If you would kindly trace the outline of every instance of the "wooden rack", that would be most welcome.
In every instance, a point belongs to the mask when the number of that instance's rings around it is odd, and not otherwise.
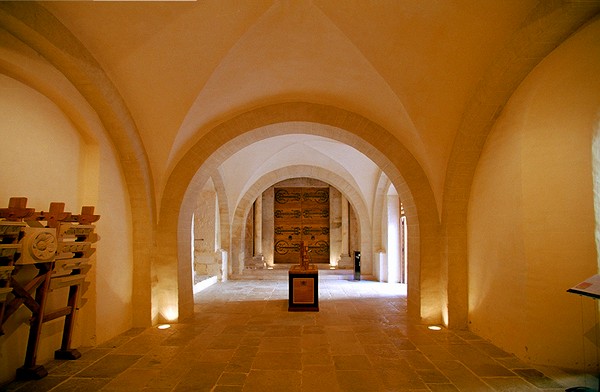
[[[0,334],[4,333],[2,327],[8,319],[24,304],[31,312],[29,335],[24,365],[17,370],[17,379],[40,379],[48,374],[45,368],[37,363],[37,354],[43,324],[65,316],[61,348],[55,351],[55,359],[77,359],[82,355],[71,347],[75,319],[87,274],[92,266],[90,258],[95,252],[94,243],[99,240],[93,224],[101,217],[94,214],[94,207],[84,206],[78,216],[64,211],[64,203],[51,203],[48,212],[27,208],[27,198],[11,198],[8,208],[0,208]],[[69,288],[67,304],[62,308],[46,313],[46,304],[49,294],[53,291],[61,288]],[[37,270],[36,276],[25,282],[21,279],[15,279],[21,270],[32,264]]]

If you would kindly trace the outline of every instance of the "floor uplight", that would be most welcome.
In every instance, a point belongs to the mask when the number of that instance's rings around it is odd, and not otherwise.
[[[435,331],[439,331],[443,328],[437,325],[432,325],[427,327],[429,328],[427,329]]]
[[[162,324],[157,327],[157,328],[161,330],[167,329],[171,327],[171,325],[169,324]]]

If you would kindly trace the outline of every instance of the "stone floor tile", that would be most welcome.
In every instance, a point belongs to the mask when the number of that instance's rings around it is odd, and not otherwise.
[[[514,373],[493,359],[470,345],[455,345],[447,349],[466,366],[477,375],[481,377],[511,377],[516,375]]]
[[[398,357],[407,361],[410,366],[414,369],[430,369],[434,368],[434,365],[424,354],[417,350],[403,350],[398,352]]]
[[[225,371],[221,375],[217,382],[217,385],[236,386],[243,386],[247,377],[247,373],[234,373]]]
[[[376,356],[386,358],[398,358],[399,356],[397,348],[392,344],[386,343],[388,344],[367,344],[363,345],[364,350],[367,355],[372,356]]]
[[[302,360],[302,368],[304,369],[311,368],[317,366],[333,366],[334,362],[332,356],[327,352],[310,352],[306,353],[302,353],[301,362]]]
[[[82,350],[81,352],[82,356],[77,360],[79,361],[95,361],[113,352],[113,348],[93,348],[84,351]],[[127,337],[128,341],[131,338]]]
[[[427,389],[427,387],[418,374],[408,367],[406,368],[395,368],[379,369],[376,373],[381,381],[381,382],[386,390],[399,390],[422,389]]]
[[[546,376],[539,371],[535,369],[528,368],[526,369],[515,369],[512,371],[525,380],[539,388],[544,389],[561,388],[560,384]]]
[[[427,384],[431,384],[450,383],[447,377],[442,374],[438,369],[417,369],[416,372],[423,381]]]
[[[75,361],[61,361],[62,363],[56,367],[51,370],[47,368],[48,371],[52,373],[52,375],[59,376],[73,376],[94,363],[91,361],[82,361],[80,359]]]
[[[419,351],[425,355],[430,361],[437,360],[453,360],[457,358],[451,354],[445,347],[438,345],[433,344],[433,345],[430,344],[426,345],[422,345],[418,347]]]
[[[482,340],[472,341],[471,344],[474,348],[475,347],[483,352],[493,358],[508,358],[512,357],[512,355],[486,341]]]
[[[302,335],[315,335],[313,334],[321,335],[325,334],[325,327],[321,325],[304,325],[302,329]]]
[[[538,392],[539,389],[522,379],[517,377],[500,377],[496,378],[484,378],[483,380],[492,387],[495,391],[502,392]]]
[[[347,392],[376,392],[384,390],[379,378],[372,370],[336,370],[336,378],[340,387],[340,391]]]
[[[338,355],[366,355],[363,345],[356,343],[351,343],[345,344],[341,343],[330,344],[330,353]]]
[[[300,336],[296,337],[291,337],[287,336],[281,337],[266,336],[262,338],[258,348],[259,353],[265,352],[302,353],[301,344],[301,340]]]
[[[158,345],[170,338],[170,336],[151,335],[141,334],[134,337],[114,350],[113,350],[112,354],[141,355],[145,355]]]
[[[181,380],[188,372],[189,368],[167,366],[166,368],[161,368],[157,374],[152,378],[148,384],[147,388],[167,389],[172,390]]]
[[[371,369],[371,363],[366,355],[333,355],[332,357],[334,364],[336,370],[364,370]]]
[[[222,335],[213,337],[210,342],[207,348],[212,349],[236,349],[241,343],[243,336],[235,335]]]
[[[77,374],[78,377],[90,377],[111,378],[115,377],[127,369],[135,363],[141,358],[141,355],[108,354]]]
[[[108,378],[82,378],[72,377],[52,389],[53,392],[79,392],[83,391],[88,392],[94,392],[99,391],[112,380]]]
[[[228,363],[235,353],[235,349],[208,349],[197,352],[196,360],[199,362],[218,363]]]
[[[150,384],[150,381],[159,374],[160,370],[158,369],[142,369],[130,368],[125,371],[113,379],[102,388],[102,390],[107,392],[114,391],[136,391],[142,389]]]
[[[408,363],[405,359],[395,358],[388,358],[368,355],[368,357],[372,367],[376,369],[381,369],[401,367],[409,367]]]
[[[6,388],[6,391],[33,392],[45,392],[51,390],[68,379],[68,376],[57,376],[49,375],[41,379],[33,381],[19,382],[15,383],[15,389],[12,389],[10,385]]]
[[[390,344],[391,340],[386,334],[380,331],[373,331],[375,332],[357,333],[356,332],[356,336],[359,342],[364,345],[369,344]]]
[[[302,375],[301,392],[339,392],[340,388],[336,376],[336,370],[332,367],[311,367],[313,368],[303,370]]]
[[[252,365],[252,359],[248,360],[242,361],[230,361],[227,365],[225,369],[225,371],[230,372],[246,372],[244,373],[250,372]]]
[[[232,386],[218,385],[214,387],[211,392],[239,392],[243,391],[243,386]]]
[[[427,385],[431,392],[461,392],[452,384],[427,384]]]
[[[290,353],[268,352],[258,352],[252,363],[252,369],[265,370],[302,370],[301,353]]]
[[[152,349],[131,367],[138,368],[160,368],[166,366],[174,358],[178,355],[181,355],[182,352],[180,347],[164,346],[157,346]]]
[[[178,392],[189,391],[210,391],[216,384],[225,368],[225,364],[202,363],[187,371],[185,375],[182,377],[180,382],[175,386],[174,391]]]
[[[493,390],[489,385],[484,382],[461,363],[458,361],[435,361],[435,364],[440,371],[461,391],[472,392],[492,392]]]
[[[248,375],[243,390],[245,392],[259,392],[274,391],[297,392],[301,390],[301,372],[292,370],[265,370],[253,369]]]
[[[280,325],[271,325],[267,326],[264,332],[263,337],[300,337],[302,333],[302,326],[298,325],[284,325],[278,324]]]

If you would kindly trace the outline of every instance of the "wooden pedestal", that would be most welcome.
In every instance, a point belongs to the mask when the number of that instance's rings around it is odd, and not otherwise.
[[[302,270],[298,264],[290,268],[289,273],[289,302],[288,311],[319,311],[318,298],[318,271],[316,267],[310,266],[306,269]]]

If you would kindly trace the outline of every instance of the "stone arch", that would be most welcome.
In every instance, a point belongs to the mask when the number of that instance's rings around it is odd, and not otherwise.
[[[442,292],[446,295],[444,321],[449,327],[462,329],[467,328],[468,321],[467,224],[467,214],[470,191],[477,164],[487,138],[497,118],[515,90],[536,65],[572,34],[600,11],[600,5],[591,3],[584,5],[577,2],[541,2],[528,17],[523,26],[512,38],[507,46],[497,54],[485,76],[480,82],[466,107],[449,157],[442,204],[442,281]]]
[[[153,186],[148,159],[136,126],[120,94],[95,59],[70,31],[42,6],[29,2],[0,2],[0,24],[2,28],[37,52],[47,60],[70,81],[95,111],[116,148],[127,185],[133,218],[134,267],[133,296],[133,325],[145,326],[150,324],[151,305],[150,296],[151,291],[150,272],[156,209]]]
[[[296,165],[279,169],[266,174],[253,184],[245,193],[238,204],[234,213],[231,233],[232,253],[232,261],[235,262],[237,256],[241,251],[240,241],[236,241],[235,238],[241,238],[246,216],[254,201],[265,189],[278,182],[289,178],[300,177],[307,177],[317,179],[335,186],[348,200],[353,206],[357,212],[359,218],[361,234],[361,248],[370,250],[372,249],[371,228],[371,222],[369,218],[369,212],[364,200],[351,184],[340,176],[333,172],[319,167],[304,165]],[[240,267],[244,260],[237,260]],[[366,256],[372,259],[372,255],[368,255],[365,251]]]
[[[296,121],[328,125],[327,133],[315,126],[308,128],[305,133],[327,137],[350,145],[368,157],[382,169],[394,184],[405,204],[405,208],[410,224],[408,229],[410,238],[412,271],[409,283],[409,312],[431,322],[439,322],[441,318],[439,283],[437,270],[439,266],[439,215],[430,184],[422,168],[408,149],[386,130],[375,123],[355,113],[331,106],[304,102],[287,102],[259,107],[233,117],[209,129],[201,130],[204,135],[194,144],[177,164],[169,177],[166,188],[170,190],[161,201],[159,224],[157,232],[158,249],[153,272],[157,278],[153,292],[155,303],[159,308],[178,305],[179,317],[191,316],[193,308],[192,290],[187,277],[190,273],[188,260],[179,259],[180,255],[186,255],[185,230],[189,231],[191,196],[208,177],[210,172],[235,151],[257,141],[281,134],[292,133],[284,127],[266,131],[260,128],[269,125]],[[158,320],[158,311],[152,315]]]

